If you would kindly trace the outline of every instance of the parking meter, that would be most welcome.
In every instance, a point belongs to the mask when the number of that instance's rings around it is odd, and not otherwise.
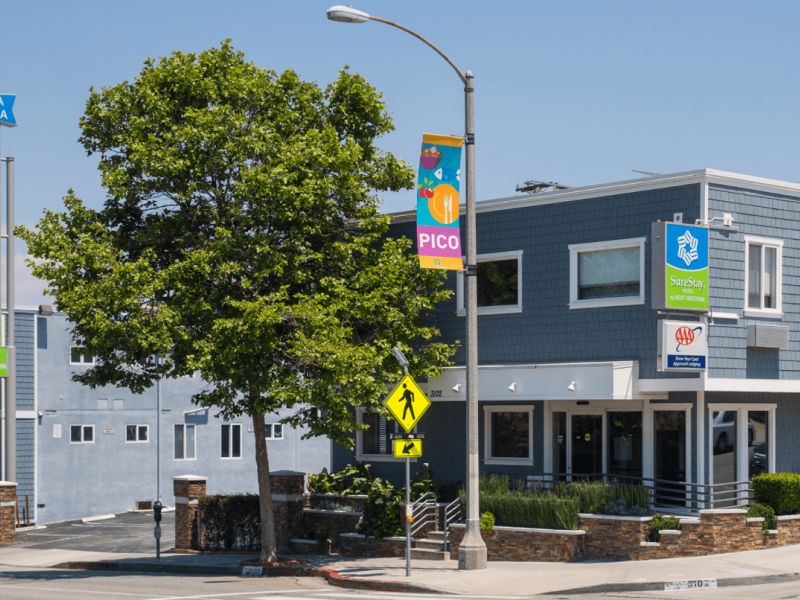
[[[160,546],[161,530],[160,523],[162,519],[162,512],[163,504],[157,499],[153,504],[154,518],[156,525],[154,532],[154,536],[156,540],[156,558],[160,560]]]

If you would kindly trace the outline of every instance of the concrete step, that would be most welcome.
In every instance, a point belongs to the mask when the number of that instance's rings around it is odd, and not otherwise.
[[[435,531],[433,532],[429,532],[426,537],[430,540],[436,540],[443,541],[444,539],[444,532],[439,531]]]
[[[422,560],[441,561],[448,560],[450,554],[440,551],[417,548],[410,549],[410,559]]]
[[[420,539],[415,542],[415,547],[421,549],[425,549],[441,551],[443,548],[443,540]]]

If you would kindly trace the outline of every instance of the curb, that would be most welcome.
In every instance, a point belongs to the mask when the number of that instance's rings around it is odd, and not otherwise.
[[[543,596],[564,595],[599,594],[620,592],[643,591],[664,591],[665,581],[654,582],[628,583],[613,583],[544,592],[539,593]],[[800,581],[800,573],[785,573],[779,574],[721,579],[716,579],[718,587],[729,587],[759,585]]]
[[[325,579],[332,586],[350,589],[374,591],[438,594],[453,593],[426,585],[403,582],[348,578],[341,575],[333,569],[314,567],[282,566],[269,569],[269,573],[264,573],[263,577],[319,577]],[[124,571],[175,574],[241,576],[243,567],[203,566],[142,563],[126,563],[97,561],[91,562],[62,562],[49,568],[79,570],[114,571]]]

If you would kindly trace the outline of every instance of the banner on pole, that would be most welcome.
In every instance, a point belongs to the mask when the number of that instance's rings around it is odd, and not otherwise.
[[[420,266],[424,268],[463,271],[462,254],[459,225],[459,191],[462,138],[429,134],[424,133],[418,174],[417,221],[417,241]]]

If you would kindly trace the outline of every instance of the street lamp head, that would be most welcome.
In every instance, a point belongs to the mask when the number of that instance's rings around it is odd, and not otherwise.
[[[363,23],[370,20],[369,14],[346,6],[337,5],[327,9],[327,17],[329,20],[348,23]]]

